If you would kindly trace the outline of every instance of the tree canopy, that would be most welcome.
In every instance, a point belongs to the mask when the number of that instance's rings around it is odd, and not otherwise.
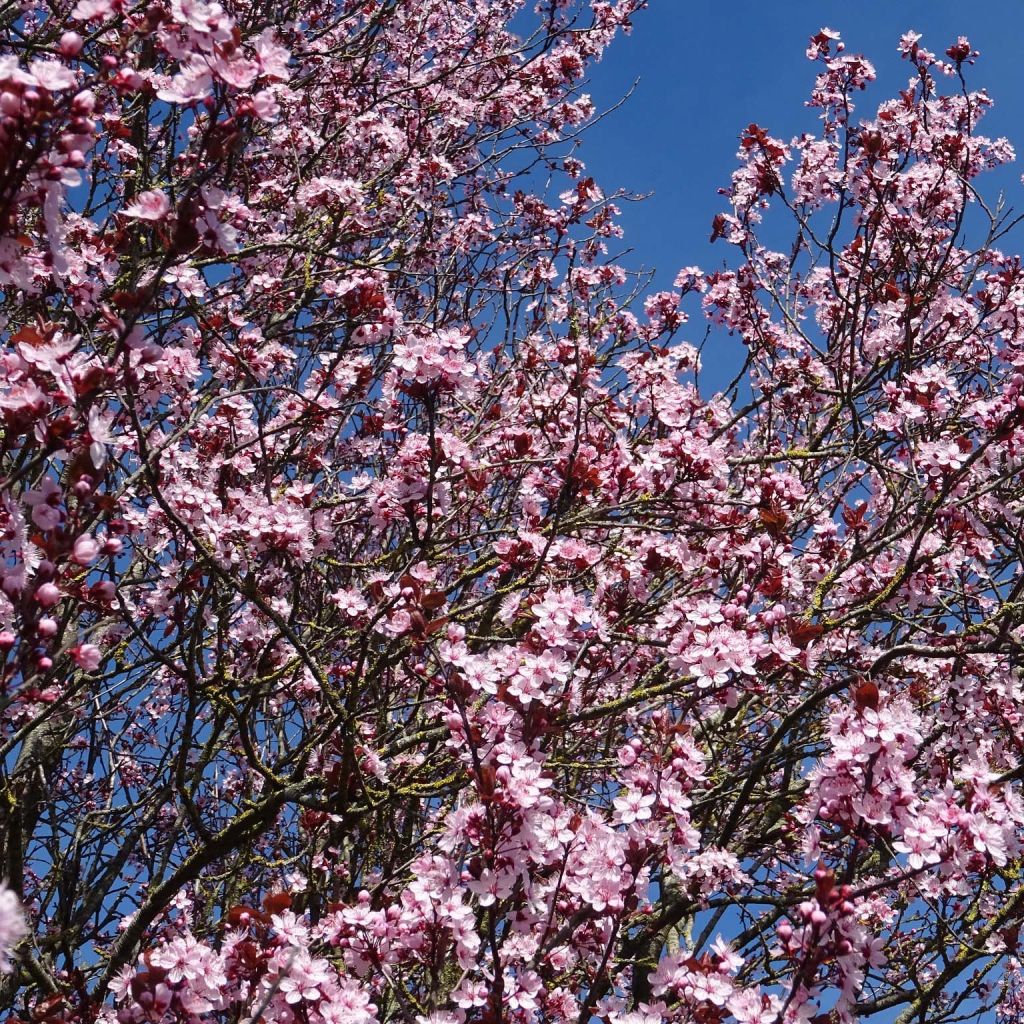
[[[680,270],[673,289],[655,293],[617,257],[619,200],[587,175],[577,144],[596,115],[585,76],[644,3],[636,0],[286,0],[273,6],[243,0],[53,0],[7,7],[0,68],[0,745],[0,1007],[27,1024],[774,1024],[970,1020],[991,1006],[1009,1023],[1024,1013],[1016,944],[1024,912],[1022,861],[1024,278],[1007,203],[984,196],[982,172],[1013,159],[1009,142],[978,133],[990,99],[967,83],[975,52],[963,37],[939,56],[905,35],[906,89],[862,116],[854,108],[875,70],[826,29],[809,40],[817,129],[785,142],[750,124],[713,233],[726,262]],[[696,374],[722,331],[742,339],[746,361],[732,388],[705,395]]]

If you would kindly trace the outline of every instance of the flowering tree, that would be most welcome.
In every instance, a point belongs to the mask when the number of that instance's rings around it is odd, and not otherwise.
[[[1021,505],[1024,443],[1024,264],[997,247],[1013,222],[975,190],[979,173],[1013,157],[1008,143],[977,134],[989,99],[964,81],[975,53],[960,39],[940,60],[907,34],[908,89],[859,122],[852,103],[874,72],[825,29],[811,40],[820,130],[785,143],[751,124],[715,235],[734,248],[733,270],[682,270],[673,291],[648,296],[608,255],[617,208],[582,169],[574,143],[594,114],[582,78],[641,0],[544,0],[533,12],[514,0],[289,0],[285,4],[59,0],[7,12],[0,70],[0,189],[2,577],[0,1004],[21,1021],[493,1024],[534,1021],[628,1024],[962,1019],[997,1001],[1007,1021],[1024,1005],[1015,949],[1024,913]],[[680,339],[689,299],[747,346],[743,381],[725,395],[699,393],[699,351]],[[796,241],[779,252],[759,241],[788,223]]]

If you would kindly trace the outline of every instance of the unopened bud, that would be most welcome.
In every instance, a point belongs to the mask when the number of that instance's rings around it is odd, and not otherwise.
[[[77,56],[82,50],[84,43],[82,36],[73,31],[68,31],[63,34],[60,39],[59,48],[62,55],[69,58]]]

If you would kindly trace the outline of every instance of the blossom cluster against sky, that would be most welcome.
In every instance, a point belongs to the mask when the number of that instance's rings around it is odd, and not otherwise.
[[[601,110],[614,105],[637,83],[631,97],[591,130],[582,153],[589,170],[607,192],[619,186],[650,197],[622,208],[623,244],[635,250],[625,264],[657,270],[656,285],[667,288],[680,267],[697,264],[711,270],[727,256],[724,245],[709,245],[712,217],[725,206],[716,190],[727,185],[735,165],[740,131],[753,121],[783,139],[815,127],[815,114],[803,106],[817,70],[803,57],[809,37],[825,24],[840,32],[849,52],[863,52],[875,65],[879,79],[860,100],[859,113],[866,114],[904,85],[913,70],[896,52],[900,36],[910,28],[922,34],[922,43],[939,53],[963,34],[982,55],[971,73],[970,86],[986,88],[997,104],[986,116],[985,134],[1007,136],[1019,151],[1017,164],[985,177],[986,195],[1002,190],[1024,196],[1019,177],[1024,171],[1024,80],[1019,51],[1024,34],[1024,3],[1014,0],[966,5],[955,0],[785,0],[779,4],[752,0],[651,0],[649,9],[636,18],[632,35],[618,40],[592,74],[591,93]],[[736,364],[737,348],[718,338],[718,348],[705,350],[705,385],[723,387]],[[691,341],[699,341],[703,326],[694,324]]]

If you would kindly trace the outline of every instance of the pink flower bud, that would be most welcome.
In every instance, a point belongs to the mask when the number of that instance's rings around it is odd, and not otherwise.
[[[12,649],[16,642],[16,637],[10,630],[5,630],[0,633],[0,651],[5,653]]]
[[[75,541],[72,556],[73,561],[79,565],[86,566],[92,563],[99,555],[100,546],[96,540],[90,536],[86,535],[82,535]]]
[[[38,622],[36,628],[38,635],[42,637],[47,638],[54,636],[57,632],[58,626],[57,622],[53,618],[47,617],[43,617]]]
[[[55,584],[51,583],[45,583],[36,589],[34,596],[36,601],[43,607],[51,607],[57,603],[61,598],[61,592]]]
[[[73,31],[68,31],[63,34],[60,39],[59,48],[62,55],[69,58],[76,56],[80,53],[83,47],[84,43],[82,36]]]
[[[89,90],[84,90],[75,96],[72,102],[72,110],[75,115],[80,116],[87,116],[92,113],[95,107],[95,95]]]

